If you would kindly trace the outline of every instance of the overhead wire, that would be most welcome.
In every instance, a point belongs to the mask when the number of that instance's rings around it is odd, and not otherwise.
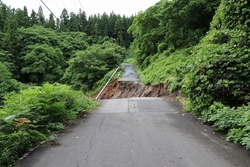
[[[83,6],[80,0],[78,0],[82,9],[83,10],[84,10]]]
[[[48,6],[43,2],[43,0],[40,1],[44,4],[43,5],[48,9],[46,10],[49,10],[52,15],[57,19],[56,15],[52,12]]]
[[[67,8],[63,1],[61,0],[62,4],[64,5],[65,9]]]
[[[40,0],[43,4],[53,15],[56,19],[58,19],[52,11],[46,4],[46,3],[42,1],[44,0]],[[70,37],[77,43],[81,45],[83,47],[81,43],[76,40],[69,32],[67,32]],[[65,9],[66,9],[66,8],[65,7]]]
[[[73,1],[73,2],[78,12],[79,9],[74,0]]]
[[[37,0],[36,0],[41,8],[43,9],[42,4]],[[50,14],[46,9],[45,11],[49,16]]]
[[[53,0],[56,5],[60,11],[62,11],[61,7],[57,4],[55,0]]]

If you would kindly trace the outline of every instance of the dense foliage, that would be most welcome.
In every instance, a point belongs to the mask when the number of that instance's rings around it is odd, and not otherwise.
[[[250,22],[248,17],[250,14],[248,1],[241,1],[233,2],[223,1],[217,11],[211,24],[211,30],[207,36],[202,40],[193,53],[196,58],[197,58],[193,65],[190,75],[187,82],[191,101],[190,106],[194,112],[199,112],[205,109],[213,103],[213,101],[217,101],[229,106],[239,106],[247,103],[250,99],[250,78],[249,74],[250,68],[249,61],[250,45],[249,38],[250,34],[249,29]],[[202,100],[201,99],[206,101],[197,106],[197,102]]]
[[[136,17],[132,25],[128,30],[135,38],[131,46],[137,65],[141,70],[140,75],[145,83],[156,83],[163,82],[168,85],[170,91],[181,88],[182,93],[187,96],[189,103],[184,107],[189,111],[198,116],[204,121],[213,124],[219,130],[223,130],[228,131],[227,138],[237,143],[244,145],[248,149],[250,148],[249,125],[250,78],[249,75],[250,67],[249,63],[250,31],[250,18],[249,1],[245,0],[223,0],[219,1],[203,0],[175,0],[171,1],[163,0],[158,3]]]
[[[76,119],[77,115],[85,113],[91,108],[96,107],[98,103],[88,98],[81,92],[72,90],[70,86],[58,84],[50,84],[46,83],[41,87],[33,87],[25,90],[21,90],[20,93],[9,95],[5,101],[5,105],[0,110],[0,165],[7,166],[12,164],[25,153],[41,142],[49,140],[55,136],[54,131],[63,129],[69,120],[73,120]]]
[[[177,90],[182,92],[187,97],[189,102],[185,107],[189,111],[200,117],[202,121],[212,123],[217,130],[227,131],[227,139],[243,145],[248,149],[250,148],[249,108],[250,94],[249,60],[250,36],[250,5],[248,0],[162,0],[136,16],[127,17],[114,14],[91,15],[87,19],[85,12],[80,10],[78,14],[72,13],[68,14],[67,9],[63,10],[60,18],[54,18],[52,14],[47,20],[41,8],[28,15],[27,8],[19,9],[11,9],[0,1],[0,98],[0,150],[1,154],[0,163],[6,166],[13,164],[22,154],[41,142],[53,136],[53,131],[63,129],[68,120],[75,119],[79,113],[84,113],[90,108],[97,105],[80,92],[72,90],[70,86],[51,83],[60,82],[71,85],[73,89],[88,91],[98,88],[120,63],[127,57],[133,57],[141,78],[145,84],[164,82],[169,87],[169,91]],[[23,83],[27,85],[36,85],[39,87],[33,87],[19,91]],[[127,53],[128,47],[131,53]]]
[[[220,0],[198,0],[194,1],[184,0],[175,0],[171,1],[163,0],[151,7],[144,12],[139,14],[134,20],[132,25],[130,26],[128,30],[135,38],[134,42],[132,44],[132,50],[137,62],[142,69],[144,69],[155,60],[151,61],[155,54],[164,52],[165,55],[168,55],[178,49],[190,47],[196,45],[199,41],[206,33],[209,29],[209,24],[213,16],[215,11],[219,4]]]
[[[246,149],[250,149],[250,128],[249,124],[250,120],[250,104],[245,105],[235,108],[236,107],[231,108],[222,104],[218,102],[214,102],[214,104],[210,106],[209,110],[211,114],[212,113],[207,121],[214,123],[215,130],[220,131],[228,131],[227,135],[225,136],[228,141],[233,141],[234,143],[238,143],[244,146],[245,146]]]
[[[50,83],[63,81],[71,79],[67,77],[70,73],[72,62],[76,60],[79,55],[84,55],[82,61],[87,68],[80,70],[81,74],[73,73],[76,75],[86,75],[79,87],[79,83],[75,83],[72,87],[76,88],[87,87],[84,90],[90,89],[93,84],[100,79],[110,70],[122,61],[125,57],[125,47],[129,46],[132,40],[131,35],[126,32],[127,28],[131,25],[134,17],[122,17],[113,13],[109,15],[105,14],[91,15],[87,20],[85,12],[80,10],[78,14],[68,13],[66,9],[63,10],[59,20],[50,15],[49,19],[45,19],[41,6],[37,13],[33,10],[29,17],[26,6],[22,9],[12,9],[8,7],[0,1],[0,60],[9,70],[12,74],[12,78],[20,82],[30,84],[41,85],[46,82]],[[101,65],[99,70],[91,70],[92,64]],[[67,84],[73,83],[77,79],[70,81],[66,81]],[[94,51],[96,46],[99,46],[99,50]],[[3,88],[8,92],[11,90],[8,88]],[[65,70],[69,67],[65,75]]]
[[[20,84],[14,79],[13,80],[11,72],[8,69],[4,64],[0,62],[0,72],[1,70],[0,77],[0,105],[2,105],[2,103],[4,99],[5,98],[3,98],[6,92],[18,91],[19,89]]]
[[[26,28],[31,27],[34,25],[38,25],[55,30],[62,32],[84,32],[90,37],[92,42],[95,43],[100,42],[104,37],[108,37],[113,39],[121,46],[128,48],[133,39],[131,35],[127,33],[127,29],[133,23],[134,16],[129,17],[118,15],[113,13],[107,14],[108,13],[90,15],[87,19],[86,13],[80,9],[78,13],[69,13],[65,8],[61,13],[60,18],[56,18],[51,14],[49,18],[44,17],[43,10],[40,6],[36,13],[33,9],[30,15],[29,15],[25,6],[23,9],[12,9],[8,7],[0,1],[0,31],[9,33],[10,32],[15,32],[19,28],[23,27]],[[9,38],[15,38],[14,34],[9,34]]]
[[[76,119],[77,115],[85,113],[91,108],[96,107],[97,103],[89,99],[82,93],[91,90],[109,71],[113,69],[123,61],[126,55],[126,51],[133,39],[131,35],[127,33],[127,29],[132,23],[134,16],[128,17],[113,14],[93,15],[87,18],[85,12],[80,10],[78,14],[68,13],[66,9],[63,10],[60,18],[54,18],[52,14],[47,20],[44,16],[41,6],[36,13],[34,10],[29,14],[27,8],[19,9],[12,9],[4,4],[0,1],[0,95],[0,166],[12,166],[23,154],[42,142],[55,138],[56,134],[54,132],[62,129],[67,125],[68,121]],[[61,85],[62,82],[72,86]],[[76,91],[70,88],[77,89],[82,91]]]
[[[190,102],[187,108],[194,113],[201,116],[204,121],[209,121],[216,124],[214,125],[220,129],[230,130],[226,137],[234,142],[244,144],[248,150],[250,148],[249,127],[249,112],[250,90],[250,78],[249,74],[250,68],[249,60],[250,50],[249,51],[250,43],[250,33],[249,28],[250,24],[249,15],[250,17],[249,2],[248,0],[230,1],[222,0],[221,4],[217,11],[211,24],[211,30],[195,49],[193,55],[196,59],[190,68],[191,70],[185,81],[185,85],[190,99]],[[221,107],[216,110],[213,106],[214,103]]]
[[[74,53],[72,59],[71,58],[68,62],[69,66],[65,72],[63,77],[61,80],[65,83],[69,84],[73,86],[73,88],[85,91],[89,91],[93,88],[92,87],[97,81],[102,79],[106,73],[113,69],[122,62],[123,58],[123,55],[125,55],[125,49],[119,46],[107,41],[101,45],[100,44],[96,44],[89,47],[84,51],[79,51]]]

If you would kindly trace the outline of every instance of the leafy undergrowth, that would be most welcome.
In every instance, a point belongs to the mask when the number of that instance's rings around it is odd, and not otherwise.
[[[175,90],[180,86],[182,85],[182,80],[187,73],[189,72],[186,67],[191,62],[194,60],[194,57],[190,56],[190,54],[192,47],[190,48],[182,49],[175,52],[167,56],[163,53],[158,56],[155,61],[155,58],[151,60],[152,63],[144,70],[140,72],[139,71],[139,75],[142,80],[144,84],[155,83],[163,83],[169,87],[169,91],[170,93],[174,90]]]
[[[188,95],[189,99],[189,104],[185,106],[187,110],[200,117],[203,121],[212,123],[219,130],[223,130],[227,132],[226,138],[231,141],[243,145],[246,149],[250,149],[250,108],[249,104],[250,98],[250,77],[249,73],[250,69],[250,65],[249,61],[250,55],[250,43],[249,18],[250,12],[249,8],[250,2],[246,0],[230,1],[226,0],[222,0],[220,5],[211,23],[211,29],[207,34],[194,49],[192,53],[196,60],[190,66],[190,72],[185,78],[183,88]]]
[[[31,150],[35,146],[56,136],[55,131],[62,130],[71,121],[75,119],[81,114],[87,113],[89,109],[96,107],[99,103],[87,98],[82,92],[78,91],[72,90],[70,86],[59,84],[50,84],[46,83],[41,87],[35,87],[20,91],[20,93],[8,95],[4,101],[4,105],[0,110],[0,162],[1,166],[11,166],[25,153]]]
[[[218,102],[214,102],[214,104],[210,106],[209,111],[206,116],[206,121],[214,124],[215,130],[220,131],[227,131],[226,138],[229,141],[231,141],[235,143],[243,145],[246,149],[250,149],[250,102],[248,105],[244,105],[240,107],[235,108],[235,107],[231,108],[222,104]]]

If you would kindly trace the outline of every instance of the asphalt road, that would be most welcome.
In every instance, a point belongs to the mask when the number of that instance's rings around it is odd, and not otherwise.
[[[136,72],[136,70],[134,66],[134,65],[126,63],[123,63],[123,64],[125,67],[124,72],[122,76],[118,81],[133,81],[135,82],[140,81],[140,80]]]
[[[210,127],[199,123],[197,119],[190,114],[182,112],[180,104],[170,99],[152,98],[132,98],[130,99],[102,100],[102,104],[97,110],[90,114],[85,118],[80,119],[76,124],[69,127],[60,134],[58,145],[45,144],[36,149],[19,163],[18,167],[246,167],[250,165],[250,152],[245,150],[239,146],[221,139],[218,134],[214,134]]]

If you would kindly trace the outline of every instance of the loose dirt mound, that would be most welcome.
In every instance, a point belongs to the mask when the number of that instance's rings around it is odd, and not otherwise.
[[[116,79],[116,80],[109,84],[100,95],[98,98],[99,99],[117,99],[121,98],[140,97],[158,97],[167,96],[169,95],[168,92],[167,86],[163,86],[165,85],[163,83],[159,84],[152,85],[150,86],[146,86],[139,82],[130,82],[118,81],[118,79]],[[178,94],[174,93],[171,95],[175,96]],[[93,96],[96,97],[99,92]]]

